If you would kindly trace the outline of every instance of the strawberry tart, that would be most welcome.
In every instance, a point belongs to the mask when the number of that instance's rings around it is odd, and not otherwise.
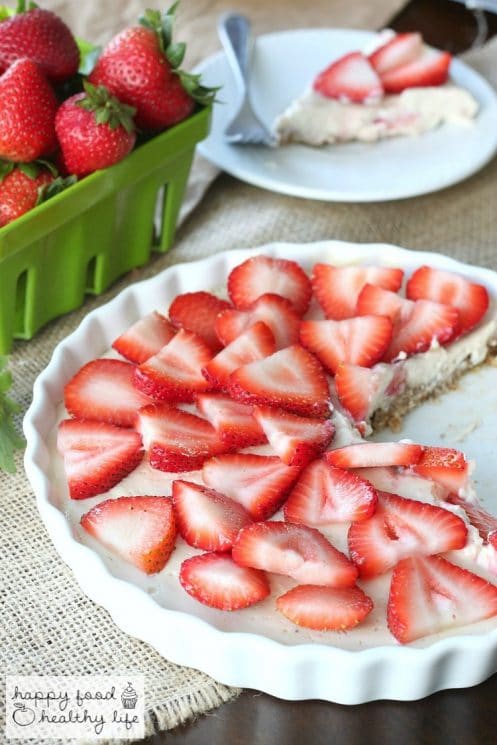
[[[223,291],[205,289],[179,293],[169,304],[137,320],[114,339],[112,351],[87,363],[66,383],[57,426],[51,434],[57,448],[50,475],[78,539],[99,553],[115,573],[145,588],[159,604],[196,614],[223,627],[223,618],[235,615],[237,631],[254,631],[291,644],[313,641],[355,649],[381,645],[424,645],[461,631],[477,633],[497,626],[497,520],[479,506],[470,480],[471,464],[458,449],[408,441],[379,443],[366,440],[371,431],[451,384],[460,374],[486,360],[497,337],[497,314],[487,288],[467,276],[427,265],[406,268],[389,264],[331,264],[324,251],[321,260],[301,265],[295,260],[256,253],[230,269]]]
[[[398,33],[387,30],[378,35],[375,48],[364,52],[352,51],[334,61],[315,78],[311,85],[276,120],[274,129],[280,143],[299,142],[314,146],[357,140],[367,142],[394,136],[413,136],[435,128],[444,123],[469,123],[478,113],[478,103],[469,92],[451,83],[449,77],[451,55],[425,45],[419,33]]]

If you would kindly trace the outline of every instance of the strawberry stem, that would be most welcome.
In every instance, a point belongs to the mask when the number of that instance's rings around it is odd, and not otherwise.
[[[16,9],[15,14],[21,14],[34,9],[38,7],[38,5],[30,0],[30,2],[26,3],[26,0],[18,0]]]
[[[121,126],[129,133],[133,132],[135,128],[133,117],[136,111],[134,107],[124,104],[117,98],[111,95],[107,88],[102,85],[94,86],[88,81],[84,81],[85,96],[76,102],[78,106],[88,111],[94,112],[97,124],[107,125],[112,129],[116,129]]]
[[[66,177],[57,177],[51,182],[38,188],[38,197],[36,202],[36,206],[45,202],[64,191],[78,181],[77,176],[73,175]]]

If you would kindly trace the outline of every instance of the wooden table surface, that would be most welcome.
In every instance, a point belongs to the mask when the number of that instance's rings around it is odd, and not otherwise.
[[[379,701],[356,706],[347,706],[318,701],[288,702],[251,690],[245,690],[239,698],[186,725],[147,740],[150,745],[274,745],[497,745],[497,674],[487,681],[473,688],[440,692],[420,701],[412,702]],[[458,53],[472,46],[478,32],[478,24],[474,14],[454,0],[411,0],[389,25],[397,30],[420,30],[428,43]],[[497,15],[483,13],[489,36],[497,35]]]

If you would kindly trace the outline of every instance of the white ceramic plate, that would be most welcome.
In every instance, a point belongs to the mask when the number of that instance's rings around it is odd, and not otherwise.
[[[451,76],[454,82],[469,90],[480,104],[480,111],[474,123],[468,126],[449,124],[416,137],[399,137],[373,143],[350,143],[317,148],[294,144],[278,148],[230,145],[224,141],[223,132],[237,105],[238,98],[233,78],[224,54],[219,53],[203,62],[197,69],[207,85],[222,85],[219,97],[223,103],[215,106],[211,132],[208,138],[199,145],[200,152],[213,163],[239,179],[270,190],[311,199],[346,202],[364,202],[393,200],[416,196],[439,190],[463,180],[480,169],[492,158],[497,148],[497,95],[483,78],[459,60],[454,60],[451,67]],[[321,69],[346,52],[361,49],[376,37],[374,32],[334,29],[284,31],[259,37],[256,41],[252,61],[251,90],[254,107],[266,125],[271,128],[275,119],[303,90]]]
[[[233,267],[251,255],[262,253],[299,260],[307,270],[318,260],[334,263],[365,262],[404,267],[408,272],[423,263],[460,272],[486,285],[497,298],[497,274],[488,270],[464,265],[438,254],[414,252],[382,244],[359,245],[334,241],[300,245],[278,243],[250,250],[228,251],[201,261],[173,266],[152,279],[131,286],[109,303],[89,314],[75,332],[58,345],[50,363],[35,383],[33,401],[24,421],[27,444],[25,467],[36,496],[39,511],[58,552],[73,571],[85,594],[108,610],[122,630],[151,644],[165,657],[177,663],[197,668],[226,684],[258,689],[286,699],[323,699],[351,705],[381,698],[404,700],[417,699],[442,688],[472,686],[497,671],[497,623],[495,619],[469,628],[462,634],[431,637],[403,648],[390,637],[377,647],[346,649],[350,635],[326,634],[326,642],[303,643],[293,625],[284,643],[241,620],[247,612],[223,613],[197,603],[186,594],[178,583],[156,575],[155,580],[131,568],[125,569],[102,551],[79,529],[73,508],[85,509],[84,503],[68,503],[65,482],[53,477],[60,459],[50,451],[50,440],[63,396],[63,387],[84,362],[103,354],[116,336],[138,318],[156,308],[165,309],[177,293],[205,289],[207,280],[212,287],[220,287]],[[459,406],[447,397],[429,406],[438,406],[437,431],[432,433],[422,422],[401,434],[426,442],[443,434],[441,420],[457,425],[461,438],[467,417],[466,434],[475,430],[470,453],[480,460],[483,495],[489,508],[497,511],[494,485],[497,478],[497,466],[489,445],[483,445],[474,428],[475,415],[497,409],[497,370],[488,367],[485,396],[478,396],[479,372],[467,377],[465,381],[475,380],[474,390],[468,392],[470,406],[463,400]],[[90,508],[98,499],[85,501]],[[160,593],[156,582],[163,582]]]

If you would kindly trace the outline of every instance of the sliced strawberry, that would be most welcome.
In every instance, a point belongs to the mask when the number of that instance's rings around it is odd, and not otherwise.
[[[202,374],[212,387],[222,390],[227,390],[230,374],[243,365],[266,357],[274,353],[276,348],[273,335],[269,328],[262,321],[258,321],[229,344],[202,368]]]
[[[218,453],[225,452],[227,448],[214,429],[206,420],[187,412],[165,404],[152,404],[141,409],[138,414],[138,428],[142,435],[150,464],[153,468],[168,472],[179,472],[195,470],[201,467],[205,460]]]
[[[199,394],[195,400],[198,409],[214,428],[223,442],[226,443],[227,448],[236,450],[251,446],[266,443],[267,439],[259,424],[253,415],[253,407],[235,401],[225,394],[211,394]]]
[[[365,442],[350,445],[327,452],[325,458],[329,465],[347,469],[353,468],[389,466],[408,466],[418,464],[423,452],[423,446],[417,444],[397,442],[383,442],[377,443]]]
[[[234,305],[241,310],[250,310],[250,306],[262,295],[270,292],[286,298],[291,302],[299,315],[304,315],[309,305],[312,293],[310,281],[301,266],[296,262],[285,259],[278,259],[263,255],[258,255],[248,259],[233,269],[229,275],[227,282],[229,295]]]
[[[113,359],[96,359],[84,365],[66,385],[64,389],[64,401],[67,411],[76,418],[96,420],[126,427],[131,427],[135,424],[137,410],[150,403],[150,399],[134,387],[133,383],[135,366],[127,362]]]
[[[215,353],[222,348],[215,330],[215,323],[217,315],[223,311],[232,308],[230,303],[208,292],[202,291],[184,293],[177,296],[169,307],[169,318],[174,326],[193,332],[202,338]]]
[[[281,505],[299,473],[299,468],[294,466],[287,466],[277,457],[248,454],[227,454],[215,457],[204,463],[202,474],[204,482],[210,487],[225,494],[240,503],[255,520],[266,519],[273,515]]]
[[[382,73],[380,77],[386,93],[401,93],[405,88],[436,86],[444,84],[448,80],[449,69],[452,57],[449,53],[428,47],[424,47],[421,54],[412,61]]]
[[[159,573],[164,567],[173,551],[176,537],[176,529],[171,498],[156,496],[130,496],[107,500],[96,505],[81,518],[81,524],[85,530],[114,554],[131,563],[147,574]]]
[[[172,487],[172,492],[174,508],[178,530],[186,542],[195,547],[208,551],[230,551],[234,540],[241,528],[251,523],[252,519],[242,505],[221,493],[201,485],[182,480],[174,480]]]
[[[134,363],[141,364],[159,352],[161,348],[171,340],[175,333],[175,329],[163,315],[154,311],[135,323],[113,342],[112,347],[124,357]]]
[[[447,501],[452,504],[457,505],[463,508],[470,522],[478,531],[484,543],[491,543],[497,549],[495,542],[497,535],[497,518],[485,510],[480,504],[471,502],[457,494],[453,493],[448,496]]]
[[[370,367],[382,358],[392,339],[392,324],[389,318],[379,316],[365,316],[337,321],[330,320],[320,321],[301,321],[300,338],[303,345],[317,356],[321,363],[334,375],[341,363],[350,363],[366,367]]]
[[[393,572],[387,608],[387,620],[390,631],[400,643],[409,643],[425,636],[456,627],[474,623],[493,616],[497,614],[497,587],[475,574],[454,564],[439,556],[429,557],[416,556],[404,559],[398,563]]]
[[[303,417],[292,414],[283,410],[270,407],[259,406],[254,408],[254,416],[265,434],[272,448],[284,463],[302,467],[319,456],[326,448],[333,438],[335,429],[330,420],[319,420],[315,418]]]
[[[282,296],[271,293],[266,293],[257,299],[247,311],[231,309],[223,311],[216,319],[215,325],[216,333],[223,345],[227,345],[243,332],[258,321],[263,321],[273,333],[277,349],[281,349],[298,342],[300,320],[300,316],[295,310],[291,302]]]
[[[143,458],[142,440],[139,434],[135,431],[96,421],[88,420],[69,419],[61,422],[58,431],[57,446],[63,457],[71,499],[82,499],[95,496],[111,489],[137,467]]]
[[[354,585],[357,578],[357,569],[345,555],[339,551],[317,530],[308,526],[276,521],[257,522],[244,528],[240,531],[233,545],[232,552],[233,560],[238,564],[292,577],[299,583],[340,587],[348,587]]]
[[[408,316],[413,306],[407,301],[394,292],[369,283],[366,283],[358,295],[356,309],[357,315],[364,316],[375,315],[388,316],[393,323],[400,321],[401,316]]]
[[[313,266],[312,277],[312,286],[317,299],[327,318],[334,320],[341,320],[356,316],[356,305],[359,294],[366,283],[379,286],[395,292],[399,290],[403,280],[403,270],[394,268],[373,266],[352,266],[336,267],[328,264],[318,263]]]
[[[374,513],[378,497],[376,490],[369,482],[346,470],[329,466],[323,459],[310,463],[302,473],[293,488],[284,506],[285,519],[289,522],[316,526],[355,521],[367,520]]]
[[[408,356],[426,351],[431,348],[434,343],[444,344],[452,340],[459,323],[457,310],[450,306],[426,300],[419,300],[414,302],[408,315],[403,317],[399,326],[395,326],[392,341],[384,356],[385,360],[389,362],[404,354]],[[403,301],[408,304],[411,301]]]
[[[390,71],[410,63],[422,55],[423,47],[423,41],[420,33],[411,33],[400,33],[396,35],[374,51],[369,57],[370,62],[378,74],[381,76]]]
[[[453,306],[459,311],[459,325],[457,331],[458,335],[465,333],[478,324],[488,310],[489,304],[489,294],[485,287],[479,284],[471,282],[463,277],[454,273],[431,268],[425,265],[416,270],[407,283],[406,290],[407,297],[413,300],[426,299]]]
[[[242,366],[229,377],[229,392],[234,399],[247,403],[280,407],[298,415],[324,417],[328,415],[332,409],[329,396],[329,386],[323,368],[313,355],[299,345],[293,345],[261,360]]]
[[[373,608],[373,601],[357,586],[338,588],[306,584],[296,586],[276,599],[276,607],[284,616],[297,625],[319,631],[346,631],[361,623]]]
[[[416,472],[422,476],[437,482],[451,491],[457,492],[467,484],[469,473],[469,465],[463,453],[454,449],[438,447],[425,447],[421,457],[417,464],[413,467]]]
[[[370,100],[380,98],[383,94],[383,87],[380,79],[368,59],[361,52],[352,52],[341,57],[330,65],[317,76],[313,84],[313,89],[328,98],[335,98],[340,100],[360,103]]]
[[[345,363],[338,366],[334,381],[337,394],[341,404],[348,412],[355,422],[366,420],[371,412],[371,408],[375,395],[379,389],[380,381],[378,376],[373,369]]]
[[[198,555],[184,561],[181,566],[179,578],[181,584],[187,593],[197,600],[205,605],[225,611],[233,611],[248,607],[266,598],[270,592],[269,582],[264,572],[254,569],[239,566],[226,554],[213,552]]]
[[[366,577],[376,576],[385,572],[392,567],[401,559],[414,554],[431,555],[465,547],[467,539],[467,529],[464,521],[449,510],[423,502],[402,497],[384,492],[378,492],[379,500],[375,514],[368,520],[358,523],[353,523],[349,529],[348,540],[350,554],[359,569],[361,576]]]
[[[136,368],[134,379],[135,386],[155,400],[166,400],[171,402],[182,401],[193,401],[195,393],[203,392],[210,388],[209,384],[200,371],[212,358],[213,354],[210,348],[202,338],[192,332],[181,329],[158,353]]]

